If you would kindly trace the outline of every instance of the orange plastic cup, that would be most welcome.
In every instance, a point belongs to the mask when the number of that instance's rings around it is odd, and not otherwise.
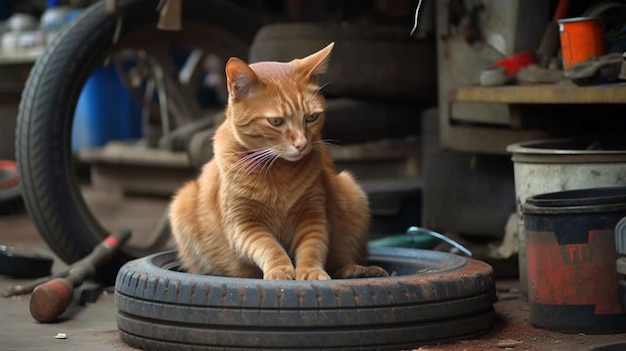
[[[563,19],[558,21],[562,55],[564,69],[569,69],[573,66],[578,63],[597,58],[605,54],[605,38],[604,25],[601,18],[581,17]]]

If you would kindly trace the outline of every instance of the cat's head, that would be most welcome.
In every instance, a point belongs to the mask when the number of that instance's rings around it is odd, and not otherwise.
[[[325,116],[326,103],[319,91],[318,76],[326,71],[330,54],[335,43],[331,43],[321,50],[307,57],[287,62],[260,62],[249,65],[237,58],[231,58],[226,65],[226,73],[228,84],[229,98],[227,118],[231,120],[233,131],[238,142],[249,150],[268,149],[287,161],[298,161],[310,152],[319,139]]]

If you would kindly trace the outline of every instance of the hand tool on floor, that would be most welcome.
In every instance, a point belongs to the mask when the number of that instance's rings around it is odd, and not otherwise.
[[[9,297],[31,293],[36,287],[55,278],[62,277],[66,275],[60,274],[53,274],[55,275],[48,276],[35,280],[23,285],[22,284],[18,284],[10,287],[5,291],[2,294],[3,297]]]
[[[62,278],[67,277],[71,268],[66,269],[66,270],[44,277],[35,280],[25,284],[19,284],[12,286],[2,293],[2,297],[8,297],[20,295],[27,294],[31,293],[36,287],[52,280],[56,278]],[[78,265],[78,262],[74,263]]]
[[[109,236],[105,240],[95,247],[89,255],[71,265],[62,276],[54,278],[35,287],[32,293],[30,303],[30,312],[33,318],[38,321],[44,323],[49,323],[55,321],[67,308],[70,304],[72,300],[74,289],[82,284],[85,280],[94,276],[98,267],[108,262],[125,242],[130,238],[131,232],[126,229],[114,235]]]

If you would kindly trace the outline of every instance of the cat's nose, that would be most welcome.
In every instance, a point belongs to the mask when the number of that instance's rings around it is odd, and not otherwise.
[[[307,148],[308,144],[308,140],[307,142],[306,138],[300,138],[296,140],[295,140],[293,144],[294,147],[300,152],[304,151]]]

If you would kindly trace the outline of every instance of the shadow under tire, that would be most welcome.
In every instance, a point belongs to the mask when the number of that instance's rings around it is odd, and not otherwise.
[[[0,188],[0,214],[9,213],[13,213],[23,209],[23,207],[20,184],[15,185],[10,187],[4,188]]]
[[[122,339],[132,346],[148,350],[247,349],[263,349],[394,350],[473,337],[488,331],[495,321],[494,303],[496,299],[492,268],[485,263],[446,253],[413,249],[381,248],[371,250],[370,263],[380,265],[395,273],[392,277],[320,281],[272,281],[200,275],[179,272],[175,251],[164,252],[129,262],[121,268],[116,283],[117,323]]]

